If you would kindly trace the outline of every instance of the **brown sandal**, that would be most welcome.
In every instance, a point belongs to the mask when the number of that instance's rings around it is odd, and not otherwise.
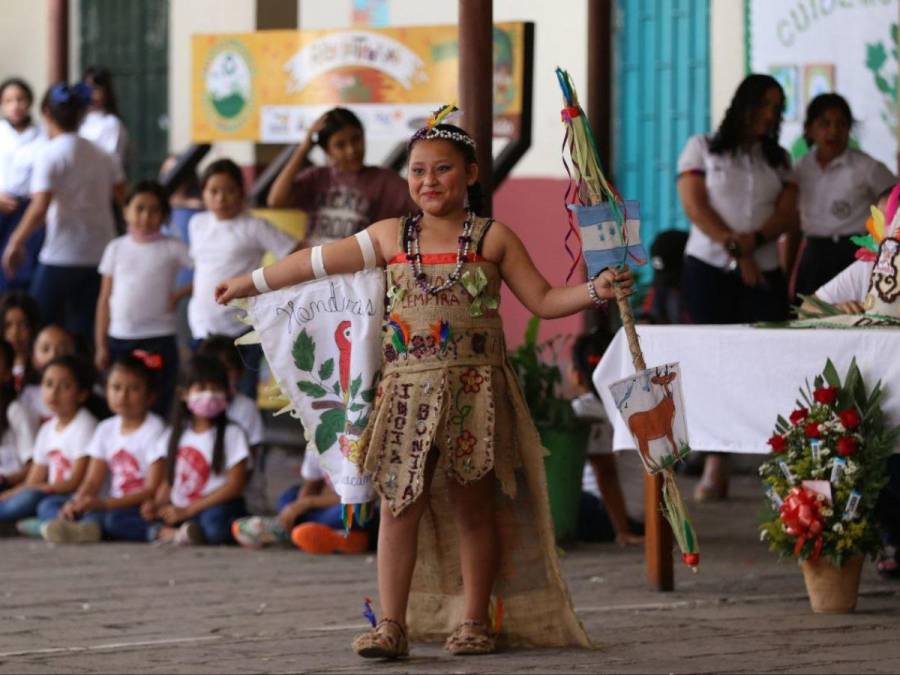
[[[459,624],[447,639],[445,643],[445,649],[453,655],[482,655],[496,652],[496,636],[485,623],[475,620],[466,620]]]
[[[352,647],[359,656],[366,658],[378,658],[393,659],[408,656],[409,652],[408,642],[405,628],[398,622],[384,617],[377,624],[375,628],[356,637],[352,643]]]

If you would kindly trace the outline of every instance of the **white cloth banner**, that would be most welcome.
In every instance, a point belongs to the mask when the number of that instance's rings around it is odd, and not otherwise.
[[[781,143],[796,157],[802,147],[803,122],[807,104],[819,93],[834,91],[847,98],[857,122],[851,134],[862,149],[891,167],[896,165],[896,88],[897,68],[896,43],[891,33],[897,29],[898,0],[749,0],[745,33],[749,68],[753,72],[772,74],[782,85],[786,94],[785,118],[781,131]]]
[[[374,497],[370,476],[358,470],[359,456],[358,439],[366,425],[374,397],[381,360],[381,329],[384,311],[385,282],[383,269],[372,269],[353,274],[335,275],[250,298],[247,304],[248,317],[259,337],[262,348],[274,377],[306,431],[307,451],[319,452],[321,464],[344,504],[364,504]]]
[[[691,450],[766,454],[770,449],[766,442],[773,432],[778,414],[787,417],[794,408],[802,385],[822,372],[827,359],[831,359],[842,378],[854,356],[869,390],[880,379],[886,389],[882,405],[889,425],[900,424],[900,358],[900,329],[885,328],[845,329],[761,329],[737,325],[699,326],[656,326],[642,325],[637,327],[645,360],[649,363],[679,362]],[[619,450],[635,448],[631,433],[619,414],[608,386],[635,373],[624,332],[620,329],[593,374],[593,380],[614,428],[613,448]]]

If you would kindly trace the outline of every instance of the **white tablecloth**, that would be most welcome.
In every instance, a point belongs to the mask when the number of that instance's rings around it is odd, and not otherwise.
[[[660,326],[644,325],[637,328],[647,367],[680,361],[690,443],[693,450],[747,453],[768,453],[766,441],[772,435],[777,415],[787,418],[799,396],[798,388],[807,379],[811,382],[824,367],[827,357],[833,361],[842,379],[854,355],[866,384],[870,389],[880,378],[887,389],[883,404],[889,424],[900,424],[900,329],[761,329],[737,325],[705,326]],[[618,450],[634,448],[634,443],[614,404],[608,388],[610,383],[633,374],[634,370],[624,333],[620,329],[594,373],[593,379],[614,427],[613,447]]]

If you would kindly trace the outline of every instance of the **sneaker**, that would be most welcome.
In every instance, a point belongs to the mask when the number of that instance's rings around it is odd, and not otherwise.
[[[16,522],[16,529],[20,535],[31,538],[40,539],[41,537],[41,520],[35,517],[31,517],[20,520]]]
[[[360,530],[352,530],[345,536],[343,532],[318,523],[306,523],[296,526],[291,533],[291,539],[295,546],[308,553],[317,554],[327,554],[336,553],[357,554],[366,552],[368,548],[368,532]]]
[[[45,541],[58,544],[78,544],[99,542],[101,538],[101,531],[99,526],[96,522],[87,520],[75,522],[58,518],[41,524],[40,531],[41,535]]]
[[[202,530],[198,524],[191,521],[184,523],[179,527],[174,536],[173,543],[177,545],[187,546],[192,545],[201,545],[206,543]]]
[[[275,518],[254,516],[237,519],[233,522],[231,530],[235,541],[242,546],[255,549],[259,549],[265,546],[288,543],[289,539],[288,534]]]
[[[883,578],[900,579],[900,556],[896,547],[887,545],[881,549],[876,557],[875,565],[878,572]]]

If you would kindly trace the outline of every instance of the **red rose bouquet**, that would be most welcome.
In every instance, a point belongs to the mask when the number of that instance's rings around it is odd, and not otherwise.
[[[900,428],[887,428],[880,405],[883,394],[880,382],[868,392],[854,359],[842,383],[830,359],[812,387],[807,383],[800,391],[801,398],[787,420],[779,415],[773,436],[767,441],[772,452],[759,469],[766,491],[766,508],[761,525],[761,539],[781,555],[814,561],[825,555],[838,567],[850,556],[859,553],[874,553],[879,547],[878,531],[871,515],[885,479],[885,462],[894,447]]]

